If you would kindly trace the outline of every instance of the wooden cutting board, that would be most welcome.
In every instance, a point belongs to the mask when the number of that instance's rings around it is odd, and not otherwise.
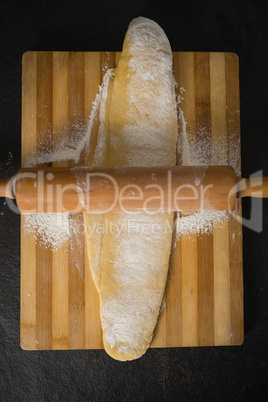
[[[223,225],[215,225],[209,234],[182,235],[176,242],[172,256],[165,298],[166,305],[159,318],[152,347],[208,346],[221,345],[240,345],[243,341],[243,284],[242,261],[242,226],[236,218],[241,216],[241,203],[237,202],[235,214]],[[37,233],[28,233],[25,227],[25,216],[21,215],[21,345],[23,349],[98,349],[103,347],[99,313],[99,300],[92,279],[87,259],[83,232],[77,234],[54,251],[43,245]],[[86,126],[98,88],[108,67],[115,67],[120,57],[120,53],[108,52],[29,52],[23,55],[22,74],[22,167],[27,167],[29,157],[45,149],[52,149],[63,137],[70,134],[66,127],[78,130]],[[174,52],[174,75],[178,84],[177,91],[182,93],[179,135],[183,137],[183,116],[187,124],[187,132],[190,145],[200,142],[205,134],[209,149],[208,157],[211,164],[223,163],[231,165],[240,173],[240,127],[239,72],[237,55],[230,53]],[[70,221],[83,225],[83,214],[70,214]],[[90,147],[94,149],[97,131],[95,126]],[[68,162],[61,162],[54,166],[68,166]],[[178,163],[182,163],[182,157],[178,154]],[[89,163],[91,158],[79,162]]]

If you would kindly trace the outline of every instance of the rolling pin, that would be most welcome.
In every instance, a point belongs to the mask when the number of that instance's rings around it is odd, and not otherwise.
[[[89,212],[103,213],[113,211],[188,211],[211,210],[232,210],[235,205],[236,198],[249,196],[260,197],[268,197],[268,178],[241,179],[237,180],[234,170],[229,166],[171,166],[161,167],[86,167],[64,168],[35,168],[21,169],[13,178],[0,181],[0,196],[16,199],[18,209],[22,212]]]

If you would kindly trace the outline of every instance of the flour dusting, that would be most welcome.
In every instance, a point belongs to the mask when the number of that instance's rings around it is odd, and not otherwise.
[[[226,154],[225,147],[221,139],[214,140],[213,147],[213,153],[216,163],[211,163],[211,159],[212,147],[209,133],[207,133],[205,128],[199,127],[198,138],[195,142],[189,143],[187,129],[187,125],[181,105],[183,99],[182,95],[186,90],[181,86],[180,92],[177,96],[177,100],[178,116],[181,130],[181,137],[177,143],[177,152],[182,155],[182,166],[208,166],[213,164],[220,165],[227,165]],[[212,232],[213,224],[222,225],[230,218],[228,212],[224,211],[200,211],[182,217],[178,212],[176,219],[176,238],[179,239],[183,235],[190,237],[194,234],[198,235]],[[198,185],[200,184],[197,179],[195,184]],[[235,168],[236,164],[232,167]],[[235,157],[233,160],[237,160]]]
[[[187,132],[187,122],[186,122],[182,108],[180,106],[181,102],[184,98],[182,96],[183,92],[185,92],[185,90],[182,86],[180,89],[180,94],[177,95],[177,101],[178,117],[181,128],[182,135],[180,139],[177,142],[177,153],[182,155],[182,165],[185,166],[193,165],[192,159],[193,159],[192,151],[191,150],[189,144]]]
[[[55,148],[50,152],[41,152],[35,156],[29,157],[27,161],[27,166],[29,167],[45,163],[74,161],[77,165],[83,152],[89,155],[90,148],[91,132],[102,100],[107,94],[107,87],[111,71],[108,70],[101,85],[94,101],[87,128],[85,131],[84,125],[78,120],[76,124],[66,128],[66,134],[71,132],[74,135],[65,135],[59,143],[53,144],[52,136],[48,137],[46,144],[41,144],[41,148],[47,149],[49,147]],[[37,241],[45,245],[45,247],[55,250],[61,247],[66,241],[71,239],[70,221],[70,217],[68,213],[29,213],[25,215],[25,230],[29,233],[34,233]],[[71,220],[72,224],[72,228],[74,227],[73,220]]]
[[[59,248],[70,238],[69,217],[69,213],[24,213],[25,221],[24,227],[27,233],[35,233],[35,239],[41,244],[50,249],[55,250]]]
[[[172,71],[172,53],[169,41],[164,32],[156,23],[145,18],[139,17],[130,24],[127,36],[131,56],[128,62],[128,88],[126,96],[128,122],[124,124],[119,134],[111,136],[109,152],[110,163],[115,163],[119,166],[157,166],[176,165],[176,154],[174,150],[174,140],[172,133],[177,125],[177,115],[175,91],[175,81]]]
[[[29,167],[34,165],[55,162],[62,162],[73,161],[77,164],[79,163],[82,152],[86,151],[87,156],[90,151],[90,144],[92,129],[96,119],[102,98],[102,93],[105,92],[105,87],[108,82],[110,71],[108,70],[104,78],[103,83],[99,86],[99,90],[93,103],[93,105],[86,131],[83,123],[78,120],[75,125],[71,125],[71,127],[66,127],[66,134],[59,143],[55,144],[55,141],[53,142],[52,136],[48,137],[47,142],[44,147],[49,144],[49,146],[55,148],[50,152],[44,152],[43,150],[36,155],[28,158],[27,163]],[[41,143],[39,148],[43,148]]]
[[[178,239],[183,235],[190,237],[195,234],[199,235],[211,233],[213,228],[213,225],[217,224],[219,226],[223,225],[229,218],[229,214],[225,211],[200,211],[187,216],[182,216],[178,217],[176,224],[177,238]]]
[[[121,228],[120,239],[114,242],[115,251],[112,258],[113,273],[109,282],[117,284],[116,291],[105,300],[101,310],[102,325],[105,332],[105,338],[111,348],[116,347],[120,353],[129,354],[135,354],[138,350],[145,351],[152,340],[153,332],[160,310],[164,308],[163,296],[166,273],[165,269],[168,265],[170,249],[167,244],[163,246],[165,237],[171,240],[172,231],[165,223],[165,215],[157,214],[153,218],[145,213],[139,214],[139,216],[130,220],[129,215],[122,213],[120,217]]]
[[[114,69],[110,69],[106,71],[103,80],[102,88],[101,101],[99,107],[99,114],[100,122],[98,131],[98,135],[97,144],[94,154],[93,162],[93,166],[103,166],[106,153],[108,139],[108,134],[104,126],[103,122],[105,121],[106,111],[106,101],[108,93],[109,82],[114,71]]]

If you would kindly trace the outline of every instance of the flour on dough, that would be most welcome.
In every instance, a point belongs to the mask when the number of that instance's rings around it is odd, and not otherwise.
[[[144,212],[135,214],[118,212],[95,216],[86,213],[85,222],[92,227],[96,223],[103,225],[103,231],[89,235],[87,230],[87,247],[92,275],[100,296],[100,310],[104,347],[108,354],[117,360],[131,360],[142,356],[150,345],[158,317],[165,288],[171,250],[173,214],[161,213],[150,215]],[[105,166],[149,166],[176,165],[177,115],[174,78],[172,72],[172,53],[169,42],[163,30],[154,22],[141,16],[131,22],[125,37],[121,58],[116,69],[111,74],[107,88],[107,95],[103,101],[97,150],[93,163]],[[119,230],[111,230],[112,227]]]

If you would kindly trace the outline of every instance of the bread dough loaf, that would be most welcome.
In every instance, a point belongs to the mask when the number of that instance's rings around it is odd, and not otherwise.
[[[104,228],[93,235],[87,229],[87,246],[92,275],[100,296],[100,313],[103,332],[103,341],[105,349],[109,355],[118,360],[131,360],[142,356],[150,345],[156,325],[165,288],[172,242],[173,213],[157,213],[152,215],[144,212],[130,213],[119,212],[105,214],[100,216],[86,215],[86,227],[92,229],[94,222]],[[154,21],[140,17],[131,22],[125,38],[121,58],[116,69],[111,75],[106,98],[100,114],[100,129],[94,164],[110,166],[143,166],[176,165],[177,120],[177,114],[175,94],[175,83],[172,71],[172,54],[169,42],[163,30]]]

